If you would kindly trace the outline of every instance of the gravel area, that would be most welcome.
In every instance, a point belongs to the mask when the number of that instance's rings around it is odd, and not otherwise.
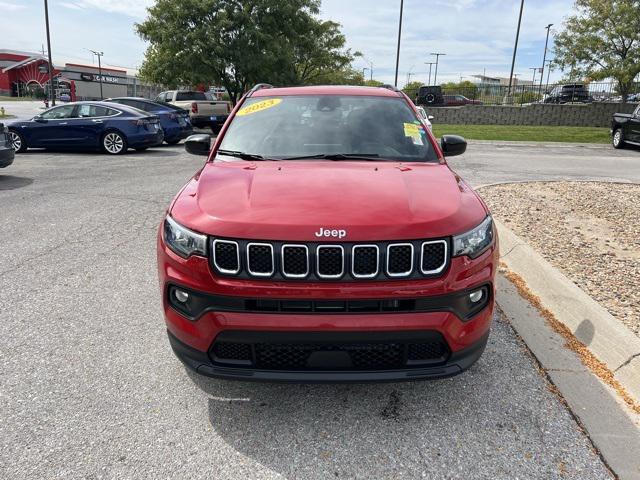
[[[534,247],[538,252],[596,300],[606,307],[611,314],[640,336],[640,298],[636,292],[640,282],[640,185],[578,182],[536,182],[483,187],[480,192],[495,216]]]
[[[497,314],[487,350],[481,360],[465,374],[441,381],[366,385],[274,385],[208,380],[186,372],[169,347],[162,317],[156,272],[155,235],[165,208],[174,194],[204,160],[183,154],[182,147],[169,147],[110,159],[102,155],[35,153],[17,156],[15,164],[0,175],[0,199],[3,227],[0,231],[0,442],[0,479],[132,479],[181,478],[266,479],[385,478],[492,479],[611,479],[611,475],[585,435],[505,320]]]

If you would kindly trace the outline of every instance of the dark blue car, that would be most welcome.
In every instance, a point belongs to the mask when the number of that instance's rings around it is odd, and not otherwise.
[[[100,149],[106,153],[115,155],[125,153],[129,147],[140,151],[162,143],[164,136],[158,117],[131,107],[102,102],[76,102],[54,107],[27,121],[20,121],[9,124],[9,135],[15,152],[23,152],[30,148],[89,149]]]
[[[193,134],[193,130],[188,111],[178,107],[168,104],[159,103],[146,99],[135,97],[119,97],[105,100],[108,102],[112,102],[136,108],[158,116],[164,133],[164,141],[171,145],[177,144],[182,140]]]

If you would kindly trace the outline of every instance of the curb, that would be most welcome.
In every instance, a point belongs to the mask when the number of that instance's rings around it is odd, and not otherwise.
[[[594,300],[502,223],[494,219],[499,234],[502,255],[501,260],[507,265],[508,269],[519,275],[526,282],[527,286],[555,316],[582,343],[613,373],[614,377],[636,401],[640,402],[640,338],[612,316],[607,310]]]

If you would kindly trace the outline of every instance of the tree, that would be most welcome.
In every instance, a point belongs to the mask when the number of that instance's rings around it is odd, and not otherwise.
[[[577,0],[575,5],[578,12],[565,20],[562,31],[555,37],[555,64],[564,70],[568,68],[573,72],[572,77],[587,77],[593,80],[615,79],[624,102],[631,91],[634,79],[640,72],[640,0]]]
[[[423,85],[423,83],[418,81],[414,81],[407,84],[405,86],[402,90],[406,95],[413,99],[415,99],[421,86]]]
[[[364,78],[361,71],[353,69],[349,66],[338,70],[331,71],[327,71],[315,77],[312,81],[306,82],[307,84],[318,85],[362,85],[364,81]]]
[[[376,87],[380,87],[384,85],[386,83],[373,79],[369,80],[367,80],[363,82],[364,87],[365,86]]]
[[[445,83],[441,85],[444,93],[449,94],[456,94],[463,95],[471,99],[476,99],[478,96],[478,86],[470,81],[466,80],[458,83],[452,82]]]
[[[254,84],[263,82],[284,85],[296,85],[310,83],[328,72],[344,69],[350,64],[356,54],[344,48],[346,41],[335,22],[318,20],[320,0],[180,0],[158,0],[149,10],[146,21],[136,25],[137,33],[149,44],[140,73],[146,79],[171,86],[206,84],[224,85],[233,103]]]

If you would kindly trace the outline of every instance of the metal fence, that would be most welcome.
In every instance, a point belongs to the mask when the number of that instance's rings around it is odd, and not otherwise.
[[[512,86],[510,92],[508,86],[497,84],[478,84],[473,86],[451,87],[442,87],[443,99],[432,106],[457,106],[467,104],[500,105],[523,105],[535,103],[563,104],[568,103],[615,102],[621,103],[623,99],[619,92],[617,83],[613,82],[602,83],[558,84],[519,84]],[[640,83],[635,83],[627,100],[627,102],[640,102]],[[404,90],[410,98],[417,102],[419,89]]]

